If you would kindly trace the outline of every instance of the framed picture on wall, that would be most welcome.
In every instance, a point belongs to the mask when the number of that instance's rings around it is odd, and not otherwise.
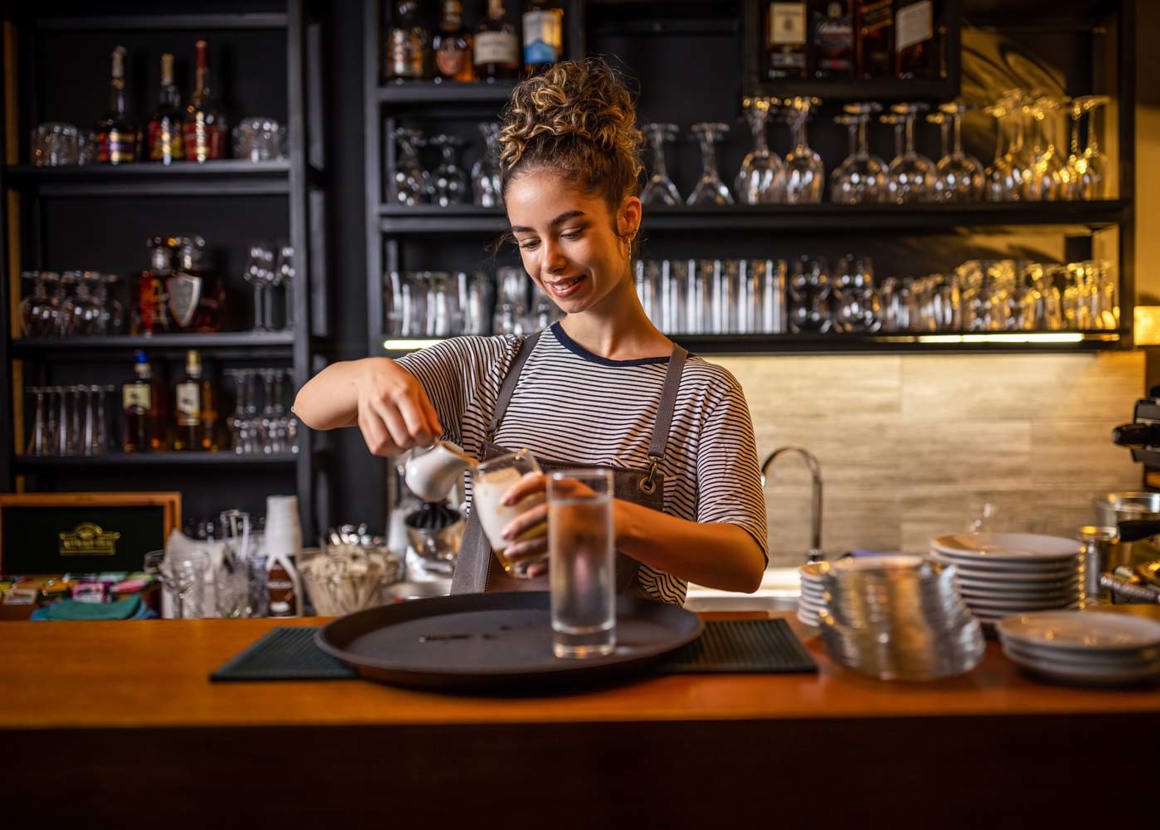
[[[146,552],[162,549],[171,531],[181,525],[181,496],[180,492],[78,492],[65,493],[0,494],[0,574],[17,575],[139,571]]]

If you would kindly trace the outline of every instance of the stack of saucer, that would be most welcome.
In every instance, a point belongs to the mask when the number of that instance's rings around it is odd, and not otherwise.
[[[818,562],[804,565],[799,570],[801,577],[801,592],[797,615],[799,621],[804,625],[816,628],[819,624],[819,613],[826,608],[824,593],[823,576],[831,566],[829,562]]]
[[[882,556],[838,560],[822,575],[827,606],[818,613],[822,639],[831,657],[839,664],[882,679],[925,680],[965,673],[978,664],[985,650],[980,624],[962,603],[955,580],[955,568],[919,556]]]
[[[1012,616],[1001,621],[996,626],[1004,652],[1013,662],[1035,673],[1071,682],[1108,685],[1160,680],[1160,622],[1118,613],[1084,611],[1051,611]]]
[[[931,555],[936,561],[956,565],[961,595],[972,614],[985,624],[992,624],[1005,617],[1026,612],[1074,607],[1080,597],[1080,544],[1072,539],[1021,533],[961,533],[937,537],[930,540]]]

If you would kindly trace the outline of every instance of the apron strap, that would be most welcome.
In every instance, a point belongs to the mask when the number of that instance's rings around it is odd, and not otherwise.
[[[652,439],[648,453],[650,461],[648,475],[640,481],[639,489],[648,496],[656,491],[655,475],[664,456],[683,370],[688,357],[688,351],[679,345],[674,344],[668,367],[655,422]]]
[[[505,415],[518,383],[523,366],[532,352],[542,332],[538,331],[524,338],[501,386],[496,405],[492,415],[487,435],[487,441],[493,441]]]

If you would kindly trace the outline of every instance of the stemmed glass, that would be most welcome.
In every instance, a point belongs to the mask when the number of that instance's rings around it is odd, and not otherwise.
[[[984,168],[978,160],[964,153],[961,138],[961,120],[969,105],[959,102],[951,102],[939,106],[940,113],[930,116],[928,120],[937,119],[942,132],[942,156],[937,164],[934,182],[934,196],[936,201],[965,203],[981,201],[984,193],[985,179]],[[952,135],[953,144],[948,141],[948,132]]]
[[[734,189],[740,202],[744,204],[777,203],[784,200],[784,170],[781,158],[769,149],[767,141],[767,123],[769,119],[771,102],[768,98],[747,98],[743,99],[743,108],[753,136],[754,148],[744,159],[736,179]]]
[[[729,132],[729,126],[722,123],[699,123],[691,125],[691,131],[700,142],[704,172],[687,201],[687,205],[733,205],[734,200],[727,187],[721,179],[718,172],[715,145]]]
[[[66,306],[66,313],[62,313],[61,332],[66,336],[91,336],[101,334],[103,311],[100,301],[94,293],[94,288],[99,286],[101,275],[97,272],[80,272],[72,274],[76,284],[76,289]]]
[[[1040,96],[1024,104],[1025,111],[1031,119],[1030,155],[1031,160],[1025,185],[1025,197],[1030,200],[1057,200],[1066,196],[1069,186],[1069,172],[1055,146],[1056,128],[1063,99],[1046,96]]]
[[[1003,103],[988,106],[984,111],[996,120],[996,142],[994,158],[984,171],[986,197],[988,201],[1016,201],[1021,199],[1022,182],[1018,171],[1013,167],[1011,158],[1008,154],[1008,136],[1010,124],[1010,111]]]
[[[286,430],[285,407],[283,399],[285,369],[263,369],[259,371],[264,384],[264,403],[261,414],[262,453],[268,455],[286,452],[285,435]]]
[[[835,117],[835,122],[848,127],[850,154],[831,174],[831,200],[838,204],[857,204],[882,202],[886,189],[885,162],[869,153],[867,137],[867,125],[872,114],[882,108],[877,103],[854,103],[844,106],[845,114]]]
[[[283,331],[292,331],[295,325],[294,312],[294,292],[293,288],[296,275],[294,260],[294,247],[288,242],[279,243],[272,284],[282,287],[284,304]]]
[[[814,204],[821,202],[825,179],[824,165],[820,156],[808,144],[806,128],[812,109],[822,104],[819,98],[796,97],[788,100],[786,113],[791,127],[793,148],[785,155],[784,164],[786,178],[785,193],[785,202],[791,204],[805,203]]]
[[[276,254],[266,242],[251,242],[248,246],[246,266],[243,275],[244,280],[254,287],[254,316],[253,331],[260,332],[269,331],[266,295],[275,276],[274,267]]]
[[[463,141],[452,135],[437,135],[429,138],[429,143],[441,152],[441,162],[432,173],[429,186],[431,201],[441,207],[448,207],[453,205],[467,203],[469,199],[469,183],[466,175],[459,165],[457,154],[459,148],[463,146]]]
[[[110,288],[118,283],[120,279],[116,274],[105,273],[96,275],[95,295],[101,311],[101,318],[99,328],[101,334],[112,335],[121,333],[124,321],[124,307],[115,297],[110,296]]]
[[[1071,135],[1068,165],[1072,178],[1072,198],[1088,200],[1104,198],[1107,192],[1108,176],[1108,158],[1099,148],[1098,131],[1092,113],[1109,103],[1109,97],[1101,95],[1090,95],[1073,98],[1071,109]],[[1084,114],[1088,114],[1086,147],[1081,151],[1079,145],[1080,120]]]
[[[834,282],[834,329],[843,333],[876,332],[880,326],[878,299],[876,295],[873,266],[870,258],[848,255],[840,261]]]
[[[888,201],[898,204],[904,204],[925,201],[931,198],[932,188],[935,176],[935,165],[927,158],[917,153],[914,144],[914,122],[919,113],[926,111],[928,107],[923,103],[900,103],[892,106],[890,111],[900,118],[905,141],[901,153],[894,158],[889,165],[887,179]]]
[[[679,133],[677,125],[668,123],[649,123],[642,125],[642,132],[652,148],[653,158],[653,173],[642,190],[641,197],[642,203],[646,205],[679,206],[683,201],[674,183],[668,175],[664,147],[664,143],[674,141]]]
[[[413,206],[423,202],[427,189],[428,174],[424,171],[419,158],[418,149],[422,141],[422,132],[408,128],[397,128],[394,134],[398,148],[398,154],[393,180],[393,192],[391,200],[400,204]]]
[[[501,182],[499,163],[499,124],[494,122],[484,122],[477,125],[483,137],[485,146],[483,154],[472,166],[471,177],[474,204],[481,207],[500,207],[502,203]]]
[[[827,333],[834,326],[830,308],[832,289],[828,264],[824,258],[814,259],[804,255],[795,263],[788,281],[789,327],[792,333]]]
[[[23,333],[26,338],[52,337],[57,331],[57,304],[55,298],[49,295],[49,284],[55,282],[57,276],[54,272],[36,271],[26,271],[21,274],[23,279],[32,281],[33,285],[32,293],[24,297],[20,304],[20,310]]]

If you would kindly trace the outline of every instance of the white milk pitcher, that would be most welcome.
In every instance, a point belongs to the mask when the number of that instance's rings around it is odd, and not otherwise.
[[[438,502],[445,499],[465,470],[475,467],[479,463],[450,441],[437,441],[432,446],[413,449],[402,467],[405,484],[421,501]]]

